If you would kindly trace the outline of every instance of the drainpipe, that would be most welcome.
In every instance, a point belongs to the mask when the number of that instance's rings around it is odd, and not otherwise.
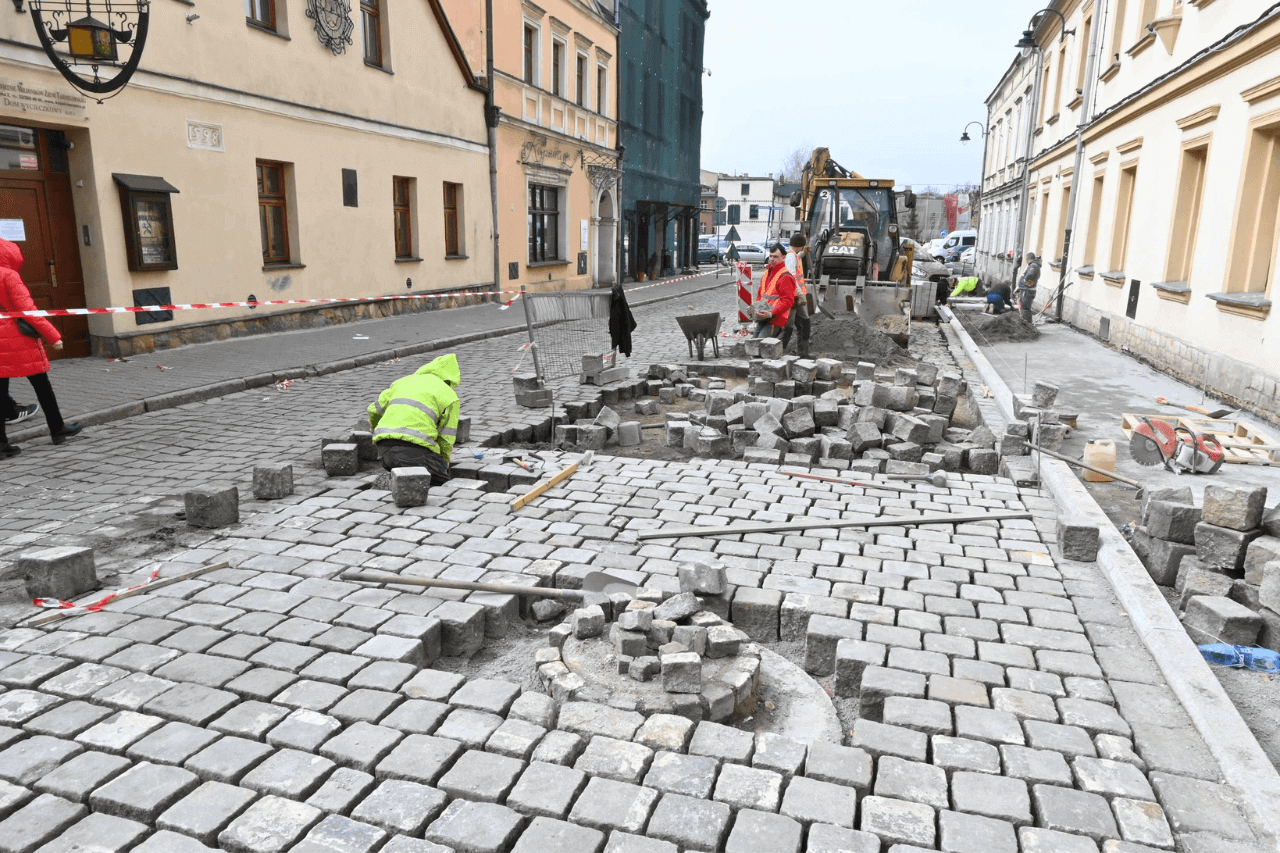
[[[486,72],[488,92],[486,96],[485,115],[488,135],[491,208],[493,236],[493,269],[495,290],[501,289],[501,262],[498,220],[499,215],[497,133],[501,109],[496,106],[495,97],[494,45],[493,28],[493,0],[486,0],[486,45],[487,63]]]
[[[1056,297],[1056,319],[1060,324],[1063,319],[1063,301],[1070,256],[1072,233],[1082,177],[1081,172],[1084,149],[1083,133],[1089,122],[1095,78],[1098,42],[1100,26],[1092,27],[1085,72],[1085,85],[1080,111],[1080,118],[1077,129],[1077,138],[1072,176],[1073,188],[1070,197],[1064,237],[1062,264]]]
[[[1030,108],[1028,112],[1027,137],[1023,160],[1023,171],[1015,255],[1011,284],[1016,286],[1018,275],[1025,253],[1025,240],[1027,223],[1030,185],[1029,175],[1034,141],[1034,134],[1039,106],[1043,50],[1037,46],[1036,50],[1037,58],[1033,81],[1033,90]]]

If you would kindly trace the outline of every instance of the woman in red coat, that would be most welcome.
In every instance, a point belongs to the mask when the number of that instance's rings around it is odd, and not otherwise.
[[[57,329],[43,317],[26,317],[26,321],[39,333],[40,338],[32,338],[23,334],[16,319],[0,319],[0,397],[7,396],[10,378],[27,377],[35,392],[40,406],[44,409],[53,443],[60,444],[81,430],[79,424],[64,424],[48,375],[50,365],[42,344],[46,342],[56,350],[64,347]],[[30,293],[19,274],[23,261],[21,250],[16,244],[0,238],[0,310],[17,311],[37,310]],[[7,441],[4,422],[0,419],[0,458],[16,456],[21,450]]]

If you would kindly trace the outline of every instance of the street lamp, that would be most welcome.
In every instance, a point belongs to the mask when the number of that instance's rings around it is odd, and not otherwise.
[[[987,133],[985,124],[977,121],[972,121],[965,126],[959,141],[963,144],[967,144],[971,139],[967,132],[969,126],[976,124],[979,125],[981,133],[981,137],[985,138]]]
[[[76,90],[101,102],[124,87],[138,67],[148,32],[151,0],[28,0],[32,21],[43,51],[57,70]],[[120,45],[127,47],[127,56],[121,57]],[[86,65],[87,73],[79,73]],[[65,44],[65,53],[58,48]],[[20,10],[20,0],[14,6]]]

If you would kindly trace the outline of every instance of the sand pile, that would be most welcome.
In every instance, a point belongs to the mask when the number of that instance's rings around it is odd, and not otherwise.
[[[1017,311],[1007,311],[999,316],[973,311],[956,311],[962,324],[980,346],[986,343],[1035,341],[1042,335],[1033,325],[1024,320]]]
[[[874,329],[855,317],[838,317],[834,319],[819,314],[812,319],[812,329],[810,343],[810,353],[812,358],[827,357],[851,363],[866,361],[884,364],[910,359],[906,351],[897,345],[890,336]]]

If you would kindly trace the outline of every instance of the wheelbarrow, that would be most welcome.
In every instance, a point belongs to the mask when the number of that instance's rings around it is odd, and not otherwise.
[[[677,320],[686,337],[689,348],[689,354],[692,359],[695,343],[697,347],[697,357],[699,361],[705,360],[705,346],[709,341],[712,345],[715,358],[719,358],[718,337],[722,318],[719,313],[710,313],[706,314],[677,316]]]

